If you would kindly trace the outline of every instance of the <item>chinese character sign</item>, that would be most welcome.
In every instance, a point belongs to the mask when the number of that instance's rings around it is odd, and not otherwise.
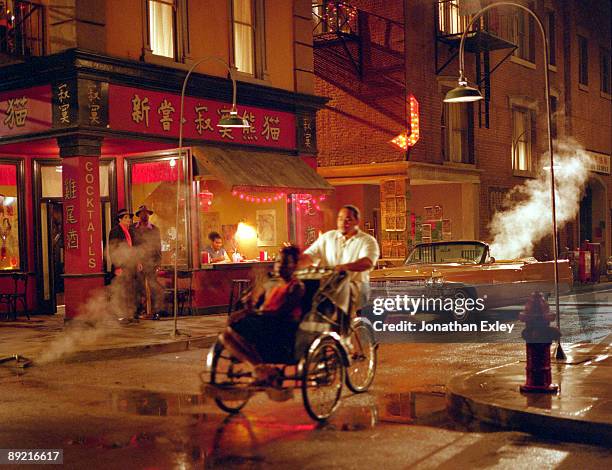
[[[233,128],[221,128],[217,125],[222,116],[229,111],[231,104],[213,100],[189,97],[185,97],[184,106],[183,137],[187,139],[222,142],[288,149],[296,149],[296,119],[293,113],[248,106],[238,105],[239,115],[248,121],[251,127],[247,129]],[[110,128],[117,130],[122,130],[145,134],[172,136],[178,138],[179,133],[180,95],[121,86],[110,84],[109,89],[109,106]]]
[[[70,265],[73,273],[99,272],[101,270],[102,254],[101,250],[102,232],[100,213],[99,178],[99,165],[97,157],[71,157],[63,159],[63,168],[62,177],[63,187],[64,231],[64,242],[67,264]]]
[[[50,129],[52,121],[51,104],[51,85],[46,85],[37,87],[0,93],[0,137],[38,132]]]

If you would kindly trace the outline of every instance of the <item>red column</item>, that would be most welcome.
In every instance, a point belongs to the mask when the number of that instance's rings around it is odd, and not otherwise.
[[[104,285],[102,257],[102,225],[99,180],[99,158],[101,154],[101,140],[93,138],[76,136],[70,136],[58,139],[63,160],[62,182],[63,186],[63,220],[65,264],[64,284],[65,288],[66,321],[84,313],[83,306],[91,295]]]

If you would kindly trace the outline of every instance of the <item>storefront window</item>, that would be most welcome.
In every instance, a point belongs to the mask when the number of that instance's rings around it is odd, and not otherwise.
[[[234,253],[238,253],[244,260],[259,260],[263,258],[273,259],[284,243],[289,240],[286,196],[280,192],[258,192],[232,190],[218,180],[204,178],[198,181],[198,210],[199,218],[201,263],[205,264],[206,258],[202,259],[202,253],[210,244],[208,237],[211,232],[218,232],[223,240],[223,245],[231,260]]]
[[[181,177],[181,192],[186,196],[189,192],[189,188],[185,183],[183,165],[174,156],[161,159],[141,161],[133,160],[128,160],[129,176],[128,192],[131,210],[135,213],[139,206],[144,205],[155,213],[151,217],[151,222],[159,228],[161,234],[162,266],[169,266],[175,263],[175,249],[177,236],[176,221],[177,175]],[[184,267],[188,266],[188,226],[185,208],[186,197],[181,197],[180,201],[178,231],[178,265]],[[135,223],[139,219],[135,217]]]
[[[40,167],[41,179],[41,196],[44,198],[62,198],[62,168],[61,163],[55,166],[45,165]],[[109,197],[109,165],[101,163],[99,167],[100,198]]]
[[[0,270],[11,270],[20,269],[21,263],[20,237],[21,235],[19,219],[20,214],[19,197],[20,187],[18,183],[18,164],[14,163],[0,163]]]

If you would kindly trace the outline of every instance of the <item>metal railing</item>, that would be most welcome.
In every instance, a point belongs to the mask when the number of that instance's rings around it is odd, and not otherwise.
[[[348,3],[341,1],[324,1],[323,3],[312,3],[312,16],[314,25],[313,30],[314,37],[332,33],[339,34],[356,35],[358,32],[358,10]]]
[[[4,54],[16,57],[22,57],[41,56],[45,54],[45,9],[44,5],[23,0],[15,0],[13,3],[13,11],[0,12],[0,54]]]

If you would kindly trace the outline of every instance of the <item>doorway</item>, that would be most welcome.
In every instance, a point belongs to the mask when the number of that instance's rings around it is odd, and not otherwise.
[[[34,160],[35,197],[37,245],[36,249],[37,255],[36,267],[37,287],[37,311],[41,313],[54,313],[65,304],[64,300],[64,244],[62,182],[62,169],[60,159]],[[100,160],[100,190],[102,239],[104,254],[107,243],[107,239],[111,224],[113,211],[116,210],[116,189],[114,167],[114,160]],[[103,269],[105,273],[110,269],[107,265],[105,256],[103,258]]]

